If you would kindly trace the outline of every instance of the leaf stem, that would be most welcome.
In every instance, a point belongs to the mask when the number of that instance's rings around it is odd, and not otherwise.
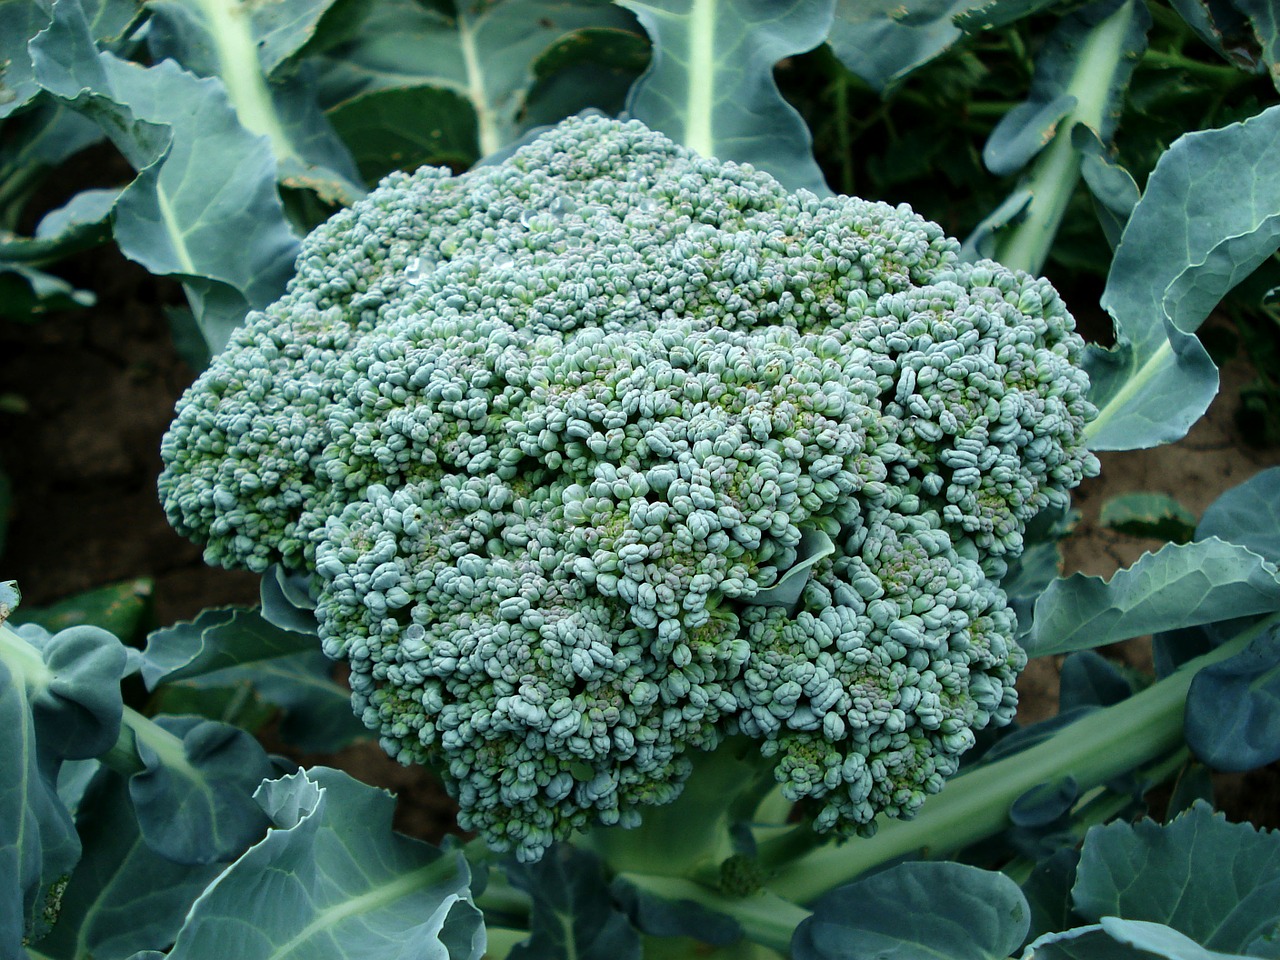
[[[735,822],[749,819],[761,800],[773,788],[772,763],[760,756],[758,745],[746,737],[730,737],[712,751],[692,750],[688,753],[695,766],[680,795],[674,802],[644,810],[641,825],[633,829],[602,828],[589,831],[580,843],[598,853],[612,871],[675,877],[718,877],[720,864],[735,852],[730,830]]]
[[[1080,176],[1080,155],[1072,143],[1071,131],[1079,122],[1099,131],[1110,106],[1110,91],[1117,69],[1127,53],[1125,41],[1137,12],[1136,0],[1129,0],[1091,30],[1077,57],[1074,71],[1065,92],[1076,98],[1076,106],[1058,125],[1053,141],[1037,157],[1023,186],[1031,191],[1033,199],[1024,219],[997,240],[996,259],[1009,268],[1040,274]]]

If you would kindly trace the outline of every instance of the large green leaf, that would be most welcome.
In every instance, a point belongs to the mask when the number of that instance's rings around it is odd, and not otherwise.
[[[44,934],[66,877],[79,858],[81,848],[69,814],[57,793],[57,774],[63,761],[94,757],[112,747],[119,733],[123,708],[119,683],[127,664],[125,649],[111,634],[94,627],[77,627],[52,635],[35,625],[11,629],[0,621],[0,878],[0,955],[20,957],[23,936]]]
[[[183,865],[159,855],[143,840],[122,777],[103,769],[91,784],[77,815],[76,826],[84,847],[83,856],[62,894],[59,918],[49,936],[38,943],[39,955],[54,960],[126,960],[140,949],[167,947],[173,940],[193,902],[226,864]]]
[[[350,147],[361,177],[367,182],[375,182],[395,169],[411,170],[425,164],[464,170],[478,158],[476,115],[462,95],[454,91],[426,86],[371,91],[345,101],[329,112],[329,118],[338,134]]]
[[[1256,639],[1243,651],[1227,660],[1209,665],[1196,674],[1188,694],[1184,728],[1188,744],[1197,759],[1218,771],[1245,771],[1265,766],[1280,758],[1280,629],[1272,629]]]
[[[1280,610],[1280,576],[1275,567],[1245,547],[1212,538],[1183,545],[1168,544],[1155,554],[1146,554],[1129,568],[1117,572],[1110,581],[1079,574],[1052,582],[1035,606],[1035,627],[1024,644],[1032,656],[1056,654],[1097,647],[1145,634]]]
[[[1043,936],[1028,946],[1027,957],[1037,960],[1247,960],[1244,956],[1207,950],[1189,938],[1167,926],[1145,921],[1131,921],[1115,917],[1104,917],[1101,922]]]
[[[1209,949],[1276,957],[1280,939],[1280,834],[1259,830],[1248,824],[1232,824],[1201,802],[1164,827],[1146,819],[1132,826],[1122,822],[1091,830],[1086,837],[1073,894],[1076,911],[1091,921],[1112,916],[1167,925]]]
[[[278,298],[290,276],[299,244],[286,223],[276,185],[276,165],[268,143],[241,127],[219,80],[194,78],[169,60],[147,68],[97,50],[80,7],[67,0],[56,5],[53,24],[30,44],[37,80],[47,90],[98,122],[140,175],[122,192],[115,208],[115,237],[122,251],[155,274],[182,278],[210,348],[219,350],[248,310],[261,308]]]
[[[50,15],[46,6],[33,0],[0,0],[0,118],[5,118],[26,105],[41,91],[35,80],[30,56],[27,50],[27,42],[49,23]]]
[[[1280,565],[1280,467],[1273,467],[1258,474],[1224,493],[1206,509],[1196,529],[1197,539],[1216,537],[1247,547],[1275,564]]]
[[[1280,246],[1280,167],[1274,160],[1280,150],[1280,107],[1272,107],[1242,123],[1183,136],[1161,157],[1126,227],[1110,271],[1102,302],[1115,321],[1118,346],[1112,351],[1091,350],[1089,358],[1093,398],[1101,413],[1087,429],[1091,448],[1128,450],[1178,440],[1203,413],[1217,390],[1217,370],[1193,333],[1226,292],[1243,280]]]
[[[149,0],[147,5],[152,14],[147,37],[156,59],[171,58],[199,76],[221,78],[240,123],[253,133],[267,137],[277,162],[280,181],[288,186],[310,188],[329,202],[349,204],[363,195],[354,161],[318,107],[316,84],[308,71],[276,69],[311,38],[319,21],[333,0],[292,0],[242,7],[217,0]]]
[[[847,68],[879,92],[885,92],[918,68],[941,54],[963,36],[962,31],[953,22],[954,18],[983,0],[837,0],[835,18],[827,39],[833,52]]]
[[[806,188],[822,195],[830,192],[812,154],[810,133],[799,113],[782,98],[773,77],[773,68],[780,59],[811,50],[824,40],[832,23],[835,0],[616,0],[634,12],[652,39],[654,50],[650,66],[632,88],[627,105],[627,113],[705,157],[749,163],[772,174],[790,189]]]
[[[184,691],[249,691],[259,703],[271,704],[282,712],[278,732],[284,741],[307,752],[325,752],[337,750],[354,740],[371,735],[352,711],[350,688],[332,678],[334,664],[318,649],[270,658],[256,657],[250,662],[217,670],[163,686],[161,692],[168,702],[181,701]]]
[[[252,798],[257,786],[275,771],[260,744],[245,732],[230,725],[195,717],[160,716],[153,723],[137,726],[135,748],[144,768],[130,777],[129,788],[140,830],[148,845],[169,859],[188,864],[204,864],[233,859],[257,840],[266,828],[266,820]]]
[[[953,862],[907,862],[831,892],[816,904],[813,916],[799,925],[791,945],[794,960],[851,960],[864,957],[890,957],[912,960],[943,957],[953,960],[1004,960],[1021,945],[1029,927],[1030,909],[1016,883],[1003,874]]]
[[[1280,88],[1280,8],[1271,0],[1171,0],[1171,4],[1197,33],[1225,59],[1240,68],[1258,73],[1269,72],[1274,83]]]
[[[160,684],[201,676],[227,668],[251,666],[278,658],[312,650],[316,645],[316,634],[282,628],[264,619],[255,608],[207,608],[193,621],[183,622],[155,631],[149,635],[142,665],[142,675],[149,688],[153,689]]]
[[[340,771],[320,767],[263,784],[257,799],[274,825],[265,838],[230,866],[195,903],[169,955],[170,960],[267,960],[349,960],[353,957],[399,957],[426,960],[479,960],[485,949],[479,913],[470,901],[468,868],[462,857],[395,834],[390,827],[394,803],[388,794],[356,782]]]
[[[457,0],[450,14],[441,11],[450,4],[429,5],[409,0],[384,0],[375,7],[353,41],[329,52],[323,76],[323,96],[331,108],[359,98],[367,110],[375,100],[374,93],[397,90],[397,98],[380,107],[384,116],[400,112],[401,118],[393,125],[403,133],[417,122],[424,131],[462,129],[468,123],[450,114],[451,100],[432,100],[425,116],[404,112],[422,105],[422,100],[406,99],[401,91],[424,87],[456,94],[474,114],[476,140],[468,150],[470,161],[494,153],[519,138],[519,118],[529,91],[535,81],[534,64],[554,45],[579,31],[603,27],[631,29],[635,23],[626,13],[596,0]]]

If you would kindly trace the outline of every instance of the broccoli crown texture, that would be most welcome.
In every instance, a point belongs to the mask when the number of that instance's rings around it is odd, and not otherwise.
[[[904,206],[792,193],[752,167],[700,158],[633,120],[569,119],[502,162],[455,177],[437,168],[389,176],[367,199],[336,215],[307,239],[287,295],[249,320],[182,399],[163,447],[162,497],[172,524],[205,546],[208,561],[258,571],[273,563],[312,572],[324,649],[350,663],[355,708],[399,760],[434,763],[461,805],[461,824],[527,860],[584,824],[636,824],[644,807],[674,800],[690,770],[689,750],[711,750],[729,733],[757,738],[787,796],[805,801],[818,829],[867,833],[877,813],[907,816],[955,770],[976,729],[1010,720],[1023,655],[999,580],[1020,551],[1026,522],[1097,468],[1081,434],[1092,413],[1072,319],[1049,283],[990,263],[960,263],[957,243]],[[783,606],[772,589],[794,567],[805,572],[799,599]]]

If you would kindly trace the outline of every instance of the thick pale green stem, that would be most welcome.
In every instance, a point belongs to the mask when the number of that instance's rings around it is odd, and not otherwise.
[[[748,819],[761,798],[773,787],[772,763],[760,757],[758,746],[746,737],[729,738],[712,752],[689,751],[695,767],[679,798],[671,804],[644,809],[641,826],[630,830],[611,828],[592,830],[582,843],[597,852],[613,871],[625,871],[670,877],[717,876],[720,863],[734,853],[729,829],[735,821]]]
[[[484,66],[475,42],[474,30],[467,16],[461,14],[458,19],[459,38],[468,81],[467,95],[476,114],[479,144],[482,157],[491,155],[503,146],[502,138],[495,109],[490,100],[484,81]]]
[[[1033,199],[1024,219],[997,240],[996,259],[1006,266],[1036,274],[1041,272],[1080,175],[1080,155],[1071,143],[1071,130],[1079,122],[1099,131],[1109,107],[1110,89],[1117,70],[1126,52],[1125,40],[1137,11],[1136,0],[1130,0],[1092,30],[1080,51],[1066,92],[1076,97],[1076,107],[1059,123],[1054,141],[1036,158],[1024,187],[1030,189]]]
[[[225,86],[232,105],[241,124],[250,131],[268,138],[277,161],[300,161],[276,111],[268,84],[259,60],[250,17],[250,6],[240,0],[190,0],[205,20],[219,65],[218,75]]]
[[[1271,618],[1121,703],[1087,715],[1040,744],[958,776],[927,802],[914,820],[885,822],[874,837],[816,850],[782,867],[768,883],[770,889],[794,902],[805,903],[889,861],[908,855],[943,856],[1007,829],[1010,804],[1029,789],[1071,775],[1086,792],[1126,772],[1141,768],[1177,749],[1183,742],[1182,724],[1187,692],[1198,669],[1236,654],[1278,618]]]
[[[714,47],[716,7],[715,0],[693,0],[690,14],[688,64],[688,97],[686,105],[686,124],[684,144],[702,156],[709,157],[717,155],[713,127],[714,97],[716,86],[714,79],[715,52]]]

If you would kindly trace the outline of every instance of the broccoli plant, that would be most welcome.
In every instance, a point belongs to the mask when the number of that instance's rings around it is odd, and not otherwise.
[[[1034,514],[1066,505],[1066,491],[1098,466],[1081,441],[1092,410],[1072,319],[1050,284],[987,262],[959,264],[956,242],[906,208],[787,191],[766,173],[700,158],[640,124],[595,118],[566,120],[503,162],[454,179],[433,168],[391,179],[310,235],[287,297],[249,321],[182,399],[164,447],[160,491],[173,524],[206,545],[208,561],[259,570],[274,562],[310,574],[325,653],[349,662],[355,708],[395,757],[440,768],[461,807],[460,824],[528,860],[590,823],[636,826],[645,809],[677,798],[695,757],[736,732],[755,740],[788,799],[804,802],[819,831],[868,832],[876,814],[909,815],[955,771],[976,730],[1010,721],[1023,655],[1000,583]]]
[[[260,607],[216,610],[152,633],[141,652],[92,624],[52,632],[24,620],[15,589],[0,587],[0,879],[0,960],[416,957],[498,959],[693,957],[1237,958],[1275,956],[1280,852],[1275,835],[1214,816],[1207,770],[1249,770],[1279,759],[1280,471],[1269,470],[1223,494],[1198,520],[1166,496],[1128,499],[1123,522],[1142,530],[1174,517],[1178,539],[1108,580],[1058,573],[1073,489],[1100,470],[1094,451],[1147,447],[1182,437],[1216,392],[1217,370],[1194,331],[1229,290],[1273,267],[1280,219],[1277,108],[1173,143],[1137,189],[1115,150],[1116,123],[1147,46],[1240,36],[1256,68],[1275,67],[1275,38],[1251,11],[1151,11],[1136,0],[1053,9],[1053,31],[1027,47],[1026,2],[865,13],[831,0],[683,0],[309,3],[232,18],[219,4],[146,3],[103,42],[104,12],[63,0],[24,9],[20,109],[73,113],[99,125],[138,171],[109,220],[125,252],[182,281],[211,359],[181,399],[161,448],[160,498],[170,522],[216,565],[262,575]],[[930,58],[1012,24],[1007,47],[1038,57],[1025,103],[1005,106],[982,155],[991,173],[1026,176],[962,243],[906,205],[831,194],[802,119],[774,86],[773,65],[826,42],[823,65],[887,89]],[[400,763],[430,768],[457,802],[461,835],[436,848],[392,831],[390,798],[325,765],[298,768],[249,736],[250,699],[278,721],[270,736],[323,752],[369,730]],[[1037,275],[1088,193],[1098,204],[1097,240],[1115,250],[1101,303],[1116,323],[1114,348],[1086,345],[1060,292]],[[1016,683],[1030,656],[1062,656],[1060,715],[1018,728]],[[1122,672],[1092,649],[1154,634],[1155,677]],[[207,129],[226,131],[207,178],[187,176]],[[1141,821],[1153,786],[1173,781],[1163,822]],[[650,54],[626,79],[626,105],[608,102],[637,48]],[[444,104],[455,101],[464,130],[452,148]],[[392,169],[366,196],[355,179]]]

